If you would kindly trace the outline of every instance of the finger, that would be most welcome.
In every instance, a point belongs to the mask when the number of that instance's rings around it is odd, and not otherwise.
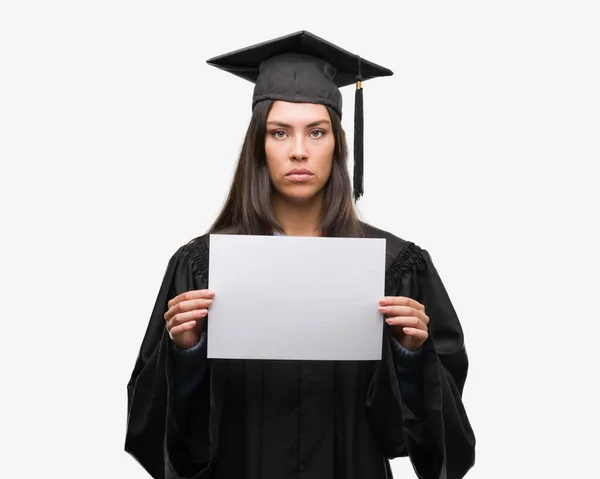
[[[429,324],[429,318],[423,310],[419,310],[408,306],[378,306],[379,311],[389,316],[415,316],[420,318],[425,324]]]
[[[194,290],[183,293],[175,297],[168,302],[168,309],[177,304],[183,301],[198,299],[211,299],[215,297],[215,292],[206,288],[201,290]]]
[[[403,317],[390,317],[386,319],[386,323],[391,326],[395,326],[408,327],[413,329],[417,329],[427,331],[427,325],[424,324],[420,318],[416,317],[407,317],[401,316]]]
[[[167,323],[169,329],[173,327],[177,326],[190,321],[199,319],[206,316],[208,312],[205,308],[200,310],[195,310],[188,312],[179,314],[175,316],[169,321]]]
[[[407,336],[410,336],[421,339],[423,342],[427,339],[429,335],[427,331],[424,331],[420,329],[410,328],[412,327],[405,327],[404,326],[403,331]]]
[[[393,305],[383,306],[379,305],[378,308],[379,311],[388,315],[389,316],[418,316],[424,313],[421,310],[408,306]]]
[[[402,296],[389,296],[381,299],[379,303],[385,306],[406,306],[422,311],[425,309],[423,305],[417,301],[411,298]]]
[[[196,324],[196,321],[189,321],[181,325],[175,327],[170,330],[169,333],[171,338],[178,335],[190,330],[194,328]]]
[[[194,299],[190,300],[186,300],[173,305],[164,315],[164,319],[168,321],[173,317],[178,314],[194,310],[200,309],[204,309],[210,307],[213,303],[212,299]]]

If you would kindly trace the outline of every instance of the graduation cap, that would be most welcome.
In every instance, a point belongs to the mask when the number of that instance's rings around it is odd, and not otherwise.
[[[356,83],[354,130],[354,197],[355,201],[363,195],[363,136],[364,126],[362,82],[372,78],[393,75],[392,71],[362,58],[339,47],[307,31],[300,31],[295,33],[257,44],[209,59],[207,63],[251,82],[255,84],[252,108],[260,101],[269,100],[316,103],[330,106],[342,117],[342,96],[338,88]]]

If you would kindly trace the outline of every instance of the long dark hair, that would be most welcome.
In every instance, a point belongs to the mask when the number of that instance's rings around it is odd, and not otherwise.
[[[267,165],[265,148],[266,122],[274,100],[265,100],[255,106],[246,134],[228,196],[223,208],[208,233],[262,235],[271,235],[274,231],[283,232],[283,229],[275,217],[272,204],[273,189]],[[324,197],[321,221],[323,237],[359,237],[364,236],[362,225],[358,218],[352,201],[350,181],[347,167],[348,149],[339,114],[326,105],[331,120],[335,143],[331,175],[324,188]]]

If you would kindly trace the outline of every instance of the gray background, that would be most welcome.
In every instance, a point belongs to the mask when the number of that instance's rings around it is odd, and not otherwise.
[[[126,386],[168,259],[180,245],[205,231],[222,205],[250,115],[251,84],[205,65],[206,58],[305,28],[392,70],[394,77],[365,81],[365,198],[359,202],[361,217],[429,250],[461,318],[472,366],[463,398],[478,440],[477,463],[468,478],[589,477],[595,463],[598,425],[597,356],[598,313],[594,299],[598,287],[597,180],[591,167],[600,157],[600,93],[598,3],[573,1],[340,2],[170,2],[120,1],[4,1],[0,7],[0,103],[2,332],[0,433],[3,446],[3,475],[25,477],[61,471],[64,478],[147,477],[140,467],[122,451],[126,412]],[[344,126],[352,145],[353,89],[346,89]],[[407,459],[392,462],[398,477],[415,477]]]

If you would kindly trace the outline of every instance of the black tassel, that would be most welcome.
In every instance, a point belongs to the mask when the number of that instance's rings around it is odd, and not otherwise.
[[[364,117],[363,110],[363,92],[361,80],[358,80],[355,95],[354,137],[354,178],[353,180],[354,196],[355,203],[364,194],[363,176],[364,171],[363,154]]]

